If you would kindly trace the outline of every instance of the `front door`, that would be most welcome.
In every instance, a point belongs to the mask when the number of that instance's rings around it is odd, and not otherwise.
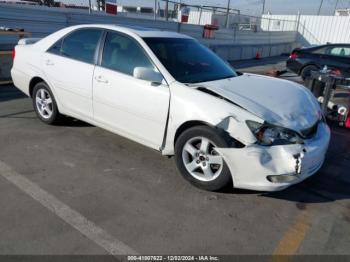
[[[129,138],[156,149],[161,147],[164,135],[166,124],[169,104],[170,94],[168,86],[164,84],[155,85],[150,82],[133,77],[133,71],[135,67],[148,67],[157,70],[140,44],[134,39],[126,35],[114,32],[108,32],[105,41],[100,66],[96,66],[93,79],[93,97],[94,119],[118,133]]]

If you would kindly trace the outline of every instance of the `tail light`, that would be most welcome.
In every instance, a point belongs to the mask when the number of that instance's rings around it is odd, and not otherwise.
[[[350,114],[349,114],[346,120],[345,125],[346,128],[350,128]]]
[[[332,74],[339,77],[342,75],[341,70],[337,69],[333,69],[332,71],[331,69],[331,74]]]
[[[15,57],[15,48],[13,48],[12,53],[12,58],[14,61]]]
[[[289,58],[293,60],[297,59],[298,58],[298,54],[294,52],[290,54]]]

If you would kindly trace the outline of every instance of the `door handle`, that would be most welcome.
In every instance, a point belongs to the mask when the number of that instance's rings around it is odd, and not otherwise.
[[[45,62],[45,64],[50,66],[55,64],[50,60],[48,58]]]
[[[100,75],[98,76],[96,76],[94,77],[97,82],[104,83],[108,83],[108,80],[104,77]]]

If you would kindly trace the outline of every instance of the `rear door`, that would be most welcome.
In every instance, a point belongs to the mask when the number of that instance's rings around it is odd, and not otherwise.
[[[66,111],[74,115],[80,116],[91,119],[93,118],[92,97],[92,78],[95,65],[97,49],[98,44],[103,31],[97,28],[84,28],[73,31],[58,41],[44,54],[42,62],[44,70],[50,85],[53,87],[58,99]]]
[[[320,47],[308,48],[301,51],[302,52],[302,56],[301,59],[303,59],[304,64],[312,64],[317,66],[321,68],[323,65],[325,61],[326,52],[327,48],[323,46]]]
[[[324,64],[332,68],[338,69],[342,72],[344,76],[349,77],[350,77],[350,46],[344,45],[336,45],[328,48],[324,57]]]
[[[100,64],[96,66],[93,79],[93,96],[94,120],[122,135],[158,150],[162,144],[167,121],[170,94],[169,87],[165,83],[161,84],[156,84],[136,78],[132,75],[135,67],[145,67],[157,71],[157,69],[141,45],[133,38],[127,35],[112,31],[109,31],[106,35],[101,58]]]

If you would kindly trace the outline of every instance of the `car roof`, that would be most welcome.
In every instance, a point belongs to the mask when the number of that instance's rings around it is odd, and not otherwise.
[[[81,25],[73,26],[75,29],[89,27],[96,27],[106,29],[123,32],[126,33],[133,33],[143,38],[146,37],[152,37],[171,38],[178,38],[191,39],[191,37],[186,35],[181,34],[176,32],[167,31],[163,31],[159,29],[153,28],[149,28],[140,26],[128,25],[106,24],[83,24],[85,25]]]
[[[343,46],[350,47],[350,44],[346,43],[328,43],[330,44],[316,45],[308,47],[311,49],[314,48],[332,47],[335,46]]]

